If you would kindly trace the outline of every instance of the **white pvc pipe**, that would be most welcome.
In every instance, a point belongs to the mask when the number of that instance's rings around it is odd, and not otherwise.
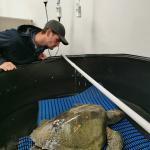
[[[90,82],[105,95],[113,102],[121,109],[130,117],[136,122],[144,129],[149,133],[150,133],[150,123],[148,121],[143,118],[129,107],[125,104],[112,94],[106,89],[92,78],[82,70],[70,60],[64,55],[62,53],[63,58],[73,67],[80,73]]]

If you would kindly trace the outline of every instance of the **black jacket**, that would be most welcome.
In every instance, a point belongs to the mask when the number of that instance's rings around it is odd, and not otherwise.
[[[1,64],[6,61],[10,61],[17,65],[18,64],[25,64],[33,62],[37,60],[39,54],[45,50],[47,48],[45,47],[39,47],[40,51],[37,51],[34,44],[32,40],[32,35],[36,33],[41,31],[41,29],[37,27],[30,25],[21,25],[23,26],[19,26],[18,29],[11,29],[1,32],[0,33],[0,64]]]

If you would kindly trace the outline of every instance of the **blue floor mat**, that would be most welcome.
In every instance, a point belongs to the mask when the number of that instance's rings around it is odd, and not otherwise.
[[[39,124],[42,120],[47,119],[51,119],[57,116],[61,113],[67,110],[76,104],[95,104],[103,106],[106,109],[104,110],[118,109],[118,107],[105,96],[98,90],[93,86],[83,92],[74,96],[72,96],[61,98],[51,99],[43,100],[39,101],[38,123]],[[124,142],[124,150],[150,150],[150,140],[146,139],[127,119],[123,119],[123,120],[111,126],[111,128],[115,130],[120,132],[123,138]],[[32,142],[30,138],[28,137],[24,137],[19,139],[18,150],[27,150],[32,146]]]

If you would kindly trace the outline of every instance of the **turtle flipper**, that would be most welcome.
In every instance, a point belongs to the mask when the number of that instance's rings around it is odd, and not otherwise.
[[[107,129],[107,139],[108,143],[106,149],[107,150],[122,150],[123,146],[123,141],[121,136],[119,132],[113,130],[107,127],[106,131]]]
[[[111,111],[107,111],[107,124],[114,124],[121,120],[121,119],[125,117],[125,113],[123,111],[119,110],[109,110]]]

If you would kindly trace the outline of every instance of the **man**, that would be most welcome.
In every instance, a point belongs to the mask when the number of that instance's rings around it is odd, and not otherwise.
[[[24,64],[31,63],[37,60],[42,60],[46,58],[46,57],[43,53],[44,50],[48,48],[52,50],[54,47],[58,46],[61,41],[64,45],[68,45],[68,43],[66,39],[65,38],[65,29],[63,25],[57,21],[55,20],[51,20],[45,25],[44,29],[41,29],[35,26],[31,25],[23,25],[19,26],[17,30],[16,29],[12,29],[1,32],[0,33],[0,69],[5,70],[3,71],[8,71],[16,69],[16,65],[20,64]]]

